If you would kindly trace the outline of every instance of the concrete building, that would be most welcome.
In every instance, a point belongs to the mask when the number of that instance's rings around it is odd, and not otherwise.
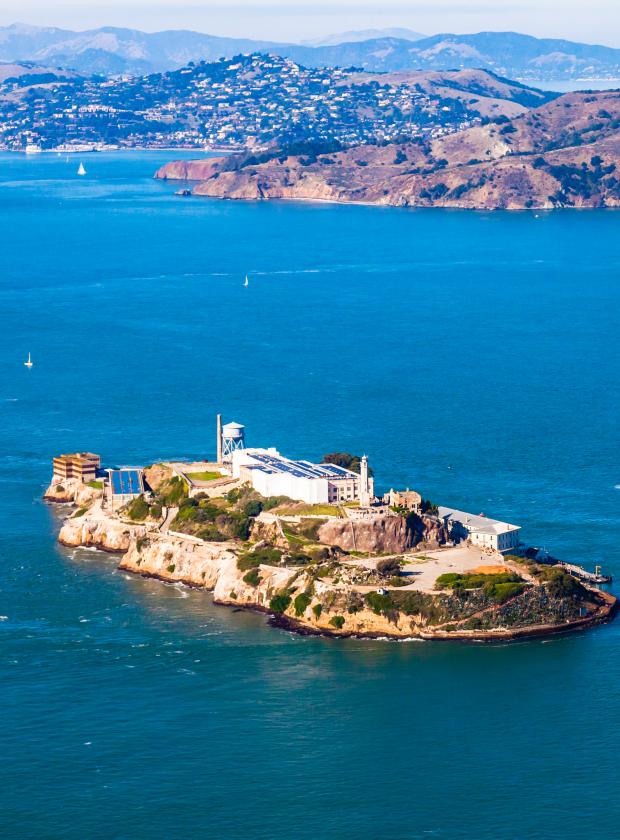
[[[402,508],[419,514],[421,508],[422,498],[420,494],[407,488],[405,491],[396,491],[392,488],[383,498],[383,502],[391,507],[397,507]]]
[[[100,466],[100,456],[93,453],[85,452],[77,452],[79,453],[63,454],[53,458],[53,482],[57,483],[72,479],[76,479],[84,483],[95,480],[97,472]]]
[[[439,506],[438,515],[444,522],[449,532],[456,541],[466,539],[476,546],[492,549],[501,553],[506,553],[514,550],[518,547],[520,540],[520,526],[491,519],[483,515],[475,515],[447,507]]]
[[[339,466],[331,464],[316,464],[303,460],[293,460],[281,455],[276,449],[243,449],[232,452],[232,476],[250,484],[263,496],[284,496],[311,504],[342,504],[348,502],[361,502],[362,498],[372,500],[374,491],[373,479],[368,476],[367,461],[365,477]]]

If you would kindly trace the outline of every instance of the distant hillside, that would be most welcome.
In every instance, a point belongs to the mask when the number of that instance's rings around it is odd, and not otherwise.
[[[76,32],[54,28],[41,28],[18,24],[0,28],[0,61],[30,61],[75,69],[84,74],[124,74],[139,75],[176,69],[193,61],[210,61],[243,53],[266,51],[288,57],[308,67],[354,67],[370,71],[435,70],[483,68],[511,78],[548,80],[592,78],[620,78],[620,49],[576,43],[564,40],[542,39],[510,32],[483,32],[469,35],[441,34],[415,40],[417,34],[406,30],[386,30],[344,33],[321,40],[321,44],[301,45],[218,37],[190,31],[173,30],[154,33],[111,27]]]
[[[357,43],[340,44],[336,46],[311,48],[306,47],[288,48],[287,55],[310,66],[329,65],[354,66],[373,71],[389,71],[411,69],[441,70],[465,68],[484,68],[509,78],[538,79],[620,78],[620,49],[582,44],[563,40],[541,39],[515,33],[484,32],[470,35],[441,34],[413,42],[395,38],[384,38]]]
[[[34,27],[20,24],[0,28],[0,61],[18,61],[27,60],[71,68],[85,74],[101,73],[110,75],[119,74],[141,75],[175,69],[194,61],[209,61],[245,52],[249,53],[275,46],[272,42],[244,39],[225,38],[184,30],[173,30],[151,33],[113,27],[107,27],[79,32],[48,27]]]
[[[319,46],[331,46],[346,43],[360,42],[382,38],[396,38],[409,41],[418,41],[429,36],[403,28],[385,28],[383,29],[373,29],[349,31],[341,33],[329,35],[322,38],[316,38],[302,42],[304,46],[318,47]]]
[[[87,78],[65,74],[62,79],[39,71],[24,75],[11,71],[0,85],[0,149],[23,150],[28,143],[47,149],[76,145],[137,147],[244,148],[260,149],[284,143],[327,141],[344,146],[422,136],[437,136],[479,124],[483,119],[514,116],[555,96],[501,79],[483,71],[468,70],[455,73],[403,73],[384,75],[334,69],[307,69],[283,57],[258,54],[192,65],[171,72],[127,79]]]
[[[569,207],[620,207],[620,93],[609,92],[593,94],[569,94],[510,119],[505,117],[449,135],[411,143],[367,145],[336,152],[317,149],[294,155],[283,150],[249,160],[239,157],[172,163],[160,170],[157,177],[199,181],[192,191],[195,195],[225,198],[252,199],[278,198],[371,203],[404,206],[436,206],[478,209],[511,209]]]

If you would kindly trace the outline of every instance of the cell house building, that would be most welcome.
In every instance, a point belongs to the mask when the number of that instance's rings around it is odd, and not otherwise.
[[[317,464],[304,460],[293,460],[282,455],[274,448],[265,449],[251,448],[232,451],[232,477],[248,483],[263,496],[284,496],[311,504],[342,504],[348,502],[358,502],[368,505],[374,494],[373,479],[369,477],[367,469],[361,475],[334,464]]]

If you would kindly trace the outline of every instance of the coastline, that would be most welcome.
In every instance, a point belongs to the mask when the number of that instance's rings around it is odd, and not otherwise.
[[[118,569],[166,583],[178,583],[210,593],[215,604],[267,614],[271,626],[304,635],[315,635],[336,638],[363,638],[377,640],[457,641],[464,643],[503,643],[558,635],[585,630],[612,621],[618,610],[618,600],[611,594],[586,586],[590,605],[586,614],[560,621],[527,624],[520,626],[493,626],[482,629],[468,627],[467,616],[434,624],[421,613],[377,612],[364,603],[358,604],[353,614],[348,614],[342,605],[355,591],[355,587],[310,576],[306,568],[261,564],[257,567],[260,581],[249,583],[244,569],[238,566],[239,546],[230,541],[211,543],[173,532],[162,533],[157,525],[133,524],[105,514],[96,495],[91,493],[93,506],[86,512],[74,511],[62,522],[57,542],[68,547],[91,547],[119,557]],[[56,498],[52,487],[43,496],[48,503],[68,505],[66,500]],[[284,608],[279,611],[273,609],[275,596],[287,592]],[[493,617],[502,607],[485,607],[479,614]],[[298,612],[299,596],[312,590],[312,597],[304,595],[303,609]],[[330,605],[318,610],[309,607],[316,602]],[[264,521],[258,536],[264,536]],[[80,503],[84,502],[83,488]]]

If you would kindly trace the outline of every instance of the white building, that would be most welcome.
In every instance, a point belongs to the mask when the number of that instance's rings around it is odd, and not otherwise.
[[[439,517],[443,520],[449,531],[458,539],[467,539],[474,545],[484,548],[489,548],[502,553],[512,551],[518,547],[520,539],[520,526],[491,519],[483,515],[476,515],[446,507],[439,506],[438,511]]]
[[[284,457],[275,448],[263,449],[239,449],[232,453],[232,473],[233,477],[250,483],[257,492],[266,497],[277,496],[284,496],[311,504],[339,504],[372,498],[374,491],[372,478],[365,477],[366,486],[362,487],[362,477],[356,473],[339,466],[331,464],[316,464],[303,460],[294,460]]]

